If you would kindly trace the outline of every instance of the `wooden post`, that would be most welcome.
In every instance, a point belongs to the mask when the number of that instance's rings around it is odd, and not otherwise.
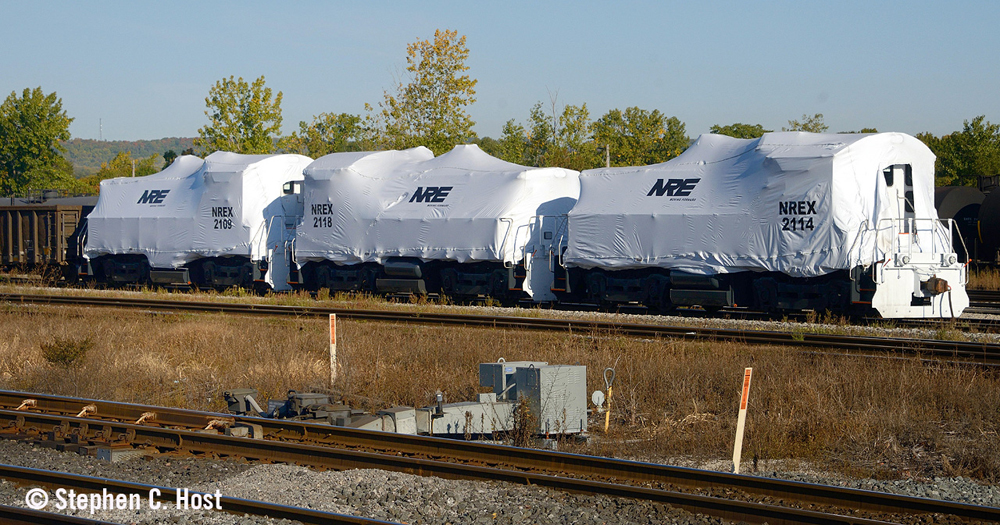
[[[336,340],[336,314],[329,314],[330,332],[330,388],[333,389],[337,374]]]
[[[748,401],[749,392],[752,374],[752,368],[747,367],[745,371],[739,411],[733,457],[734,473],[738,474],[740,469],[741,452],[743,440]]]

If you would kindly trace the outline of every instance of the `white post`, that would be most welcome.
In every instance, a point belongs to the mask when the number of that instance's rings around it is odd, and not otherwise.
[[[329,314],[330,332],[330,388],[332,389],[336,380],[337,370],[336,345],[336,314]]]
[[[733,457],[734,473],[738,474],[740,469],[741,453],[742,445],[744,434],[745,423],[752,372],[752,368],[747,367],[745,371],[739,411]]]

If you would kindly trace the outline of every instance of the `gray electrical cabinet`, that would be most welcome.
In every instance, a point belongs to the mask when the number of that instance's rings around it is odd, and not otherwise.
[[[518,401],[525,400],[538,421],[538,430],[539,434],[587,432],[587,416],[586,367],[579,365],[544,365],[542,366],[516,367],[514,375]]]
[[[491,387],[499,400],[518,400],[515,377],[515,371],[520,368],[548,366],[548,362],[524,361],[502,361],[493,363],[479,363],[480,387]]]

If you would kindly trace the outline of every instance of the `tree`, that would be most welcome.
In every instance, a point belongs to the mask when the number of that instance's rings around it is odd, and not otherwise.
[[[322,113],[313,117],[313,121],[308,124],[301,120],[299,124],[299,132],[283,138],[280,144],[280,150],[288,152],[301,154],[316,158],[335,152],[352,151],[360,151],[368,148],[368,131],[360,116],[344,113],[338,114]]]
[[[677,156],[686,149],[690,141],[685,132],[685,125],[675,117],[666,118],[659,110],[648,111],[637,107],[630,107],[623,111],[616,109],[611,110],[594,123],[594,139],[598,146],[609,149],[606,153],[612,166],[635,166],[653,164],[665,161]]]
[[[531,109],[529,113],[529,124],[526,137],[525,159],[528,164],[535,166],[545,166],[545,155],[555,142],[555,129],[554,118],[550,118],[544,111],[542,103],[538,102]]]
[[[713,125],[710,129],[710,133],[725,135],[736,138],[747,139],[759,138],[766,133],[772,132],[774,130],[768,130],[759,124],[751,124],[735,123],[727,126]]]
[[[172,163],[178,156],[174,150],[170,149],[163,153],[162,157],[164,158],[164,162],[162,170],[164,170],[169,167]]]
[[[280,91],[272,98],[272,89],[265,87],[264,75],[249,85],[242,77],[236,80],[231,76],[216,82],[210,90],[209,95],[205,100],[207,108],[205,115],[209,117],[210,124],[199,129],[199,137],[195,139],[195,144],[204,156],[219,150],[248,154],[264,154],[274,151],[275,139],[279,136],[282,121],[280,105],[283,97]]]
[[[783,126],[783,131],[800,131],[818,133],[826,132],[829,128],[823,121],[823,114],[817,113],[810,117],[806,114],[802,115],[801,120],[788,120],[789,127],[785,128]]]
[[[159,155],[153,155],[144,159],[133,159],[130,151],[124,151],[117,154],[112,160],[102,163],[99,171],[95,174],[81,179],[81,183],[85,185],[88,191],[95,193],[99,192],[100,182],[105,179],[134,176],[139,177],[149,175],[157,172],[155,164]]]
[[[0,194],[12,195],[24,192],[30,184],[33,170],[54,168],[60,152],[64,150],[59,141],[70,140],[68,128],[73,119],[68,117],[56,93],[44,94],[39,86],[33,89],[25,88],[20,98],[13,91],[0,106]]]
[[[61,190],[69,194],[93,193],[88,186],[74,176],[74,167],[68,160],[61,156],[56,156],[50,164],[30,170],[30,190]]]
[[[474,122],[464,109],[475,102],[475,88],[477,81],[464,73],[470,68],[465,64],[469,54],[465,36],[458,37],[457,31],[436,30],[433,41],[419,40],[407,46],[407,72],[410,80],[407,84],[399,83],[392,93],[386,92],[380,106],[381,140],[387,147],[404,148],[422,145],[439,154],[449,151],[457,144],[473,140],[477,137],[472,129]]]
[[[962,132],[955,132],[938,138],[928,133],[922,133],[915,136],[928,146],[937,157],[936,166],[936,184],[941,185],[962,185],[977,186],[980,176],[1000,175],[1000,125],[985,121],[985,115],[979,115],[971,121],[965,120]]]
[[[487,153],[493,156],[509,162],[520,164],[526,164],[525,155],[527,143],[525,128],[513,119],[509,119],[504,125],[502,131],[501,138],[497,140],[486,137],[480,143],[480,147]]]

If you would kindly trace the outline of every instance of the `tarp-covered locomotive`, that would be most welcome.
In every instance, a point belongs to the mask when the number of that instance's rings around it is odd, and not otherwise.
[[[488,295],[498,299],[516,298],[522,290],[535,302],[554,300],[548,254],[559,224],[575,202],[579,193],[578,172],[560,168],[532,168],[506,162],[483,153],[476,145],[464,145],[435,158],[427,148],[368,154],[334,154],[317,160],[304,171],[305,217],[296,235],[294,255],[297,263],[303,267],[302,279],[306,286],[377,292],[443,293],[452,297]]]
[[[568,273],[569,289],[597,301],[623,302],[634,301],[665,308],[681,305],[699,305],[711,308],[739,305],[765,310],[848,310],[871,305],[884,317],[955,316],[968,305],[965,268],[953,252],[950,227],[939,222],[934,206],[934,154],[916,138],[900,133],[849,134],[769,133],[758,139],[738,139],[717,135],[703,135],[679,157],[653,166],[587,170],[581,176],[581,199],[569,214],[569,234],[560,258]]]
[[[90,262],[90,273],[100,279],[123,283],[194,284],[212,287],[239,285],[249,287],[258,280],[278,289],[288,289],[284,261],[286,226],[293,227],[301,215],[301,209],[290,189],[290,183],[302,180],[302,171],[313,159],[299,155],[243,155],[217,151],[203,160],[193,156],[181,156],[162,172],[144,177],[102,180],[99,201],[89,216],[85,252]],[[259,263],[272,260],[277,264]],[[277,251],[278,257],[267,257]]]

